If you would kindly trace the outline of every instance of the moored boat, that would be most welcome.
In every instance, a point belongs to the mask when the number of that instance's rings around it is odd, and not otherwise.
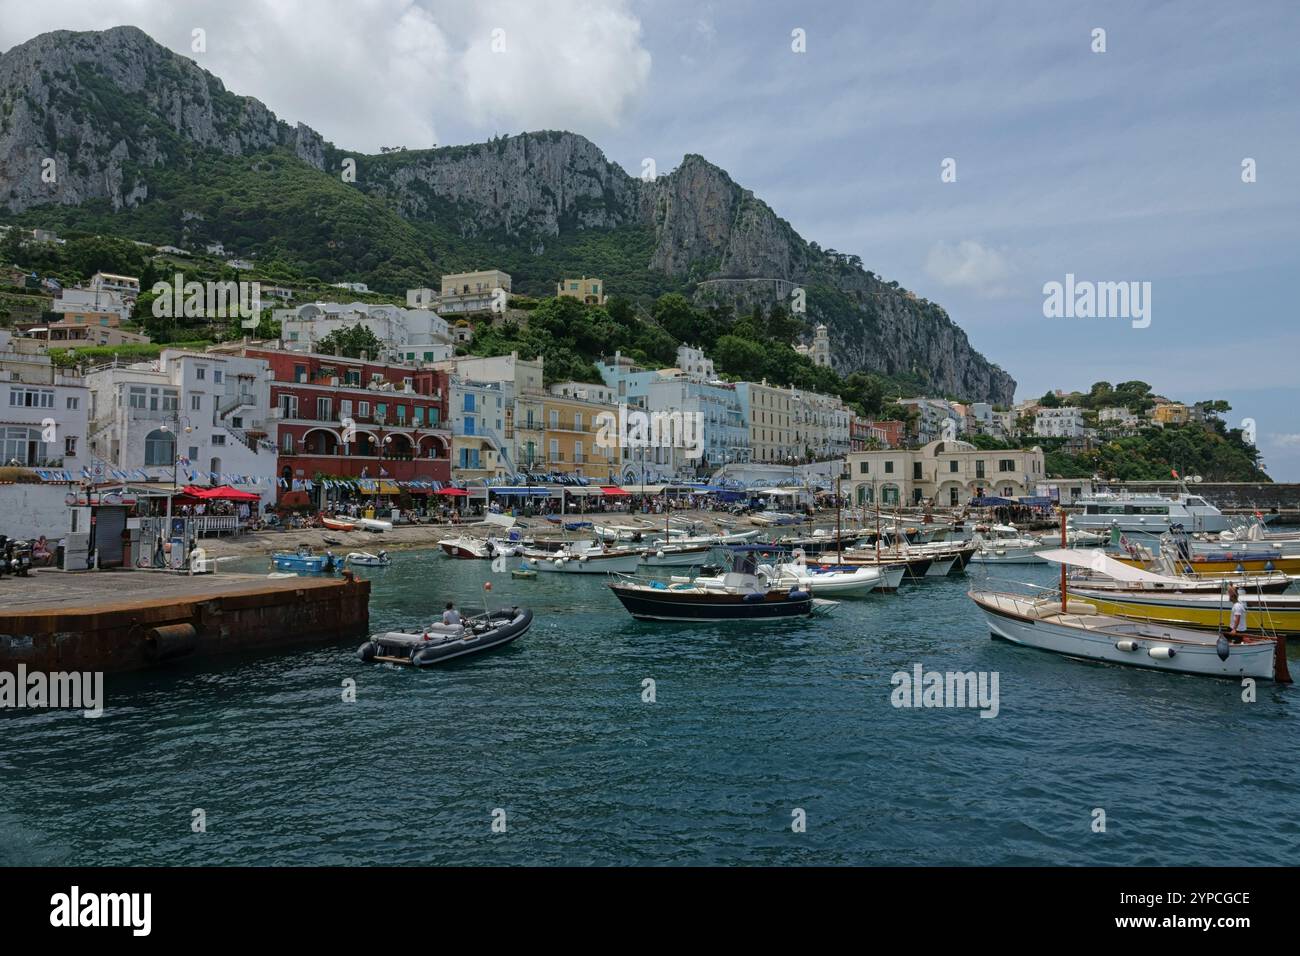
[[[1070,593],[1092,604],[1100,613],[1185,627],[1222,631],[1229,630],[1232,605],[1226,594],[1185,592],[1121,592],[1072,586]],[[1248,631],[1289,636],[1300,635],[1300,597],[1287,595],[1252,594],[1241,597],[1246,609],[1246,627]]]
[[[345,564],[368,567],[385,567],[391,564],[391,559],[386,551],[381,550],[376,554],[365,552],[350,552],[345,559]]]
[[[272,555],[273,564],[277,571],[288,571],[302,573],[332,573],[337,568],[337,562],[332,552],[314,553],[310,546],[302,544],[293,552],[277,552]]]
[[[570,542],[560,550],[553,552],[524,549],[521,568],[543,572],[564,573],[602,574],[612,572],[631,573],[636,571],[641,559],[641,554],[633,550],[607,550],[589,540]]]

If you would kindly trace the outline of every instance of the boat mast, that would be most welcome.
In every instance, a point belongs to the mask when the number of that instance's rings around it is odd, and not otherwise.
[[[1062,614],[1067,613],[1068,598],[1067,593],[1067,564],[1061,561],[1060,570],[1061,610]],[[1060,509],[1060,540],[1062,549],[1067,548],[1067,520],[1065,511]]]

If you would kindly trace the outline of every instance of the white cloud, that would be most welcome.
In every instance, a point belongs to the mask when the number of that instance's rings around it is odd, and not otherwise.
[[[928,274],[943,285],[968,290],[990,298],[1007,294],[1003,283],[1012,273],[1006,257],[997,250],[969,238],[955,243],[937,242],[930,247],[926,258],[925,269]]]
[[[640,21],[629,12],[627,0],[554,0],[543,5],[522,0],[480,0],[474,4],[445,0],[201,0],[184,5],[161,0],[53,0],[39,4],[12,4],[0,26],[0,50],[52,29],[91,30],[131,24],[220,77],[231,91],[263,100],[282,120],[307,123],[340,147],[375,152],[382,145],[428,146],[437,141],[438,127],[448,120],[488,133],[552,127],[597,133],[617,125],[648,81],[651,55],[642,47]],[[191,51],[191,31],[198,26],[207,31],[207,52]],[[493,28],[504,30],[505,53],[492,52]]]
[[[1287,448],[1300,448],[1300,434],[1292,433],[1274,433],[1269,436],[1271,444],[1278,447]]]

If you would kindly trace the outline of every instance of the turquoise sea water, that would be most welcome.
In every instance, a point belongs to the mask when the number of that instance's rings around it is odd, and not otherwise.
[[[682,626],[633,622],[596,576],[546,575],[529,582],[427,552],[396,552],[392,568],[372,570],[372,630],[414,626],[432,617],[448,597],[475,604],[490,577],[492,604],[525,603],[537,612],[531,633],[503,650],[425,671],[357,663],[352,643],[185,663],[160,671],[108,677],[106,715],[96,721],[69,712],[0,714],[0,862],[7,864],[1279,864],[1293,862],[1300,836],[1300,779],[1294,761],[1298,691],[1261,683],[1256,703],[1243,703],[1238,684],[1081,663],[991,640],[965,590],[989,577],[1052,582],[1047,568],[1004,568],[906,586],[898,593],[844,601],[830,618],[792,624]],[[891,705],[891,674],[920,664],[927,670],[998,672],[1000,711],[992,720],[971,709],[899,709]],[[206,833],[191,831],[196,808],[206,812]],[[347,678],[356,680],[356,702],[341,700]],[[806,813],[806,832],[792,832],[795,810]],[[1097,807],[1105,812],[1106,832],[1092,832]],[[654,680],[655,703],[642,701],[645,680]],[[504,810],[505,832],[492,832],[496,809]],[[236,569],[264,571],[261,558]]]

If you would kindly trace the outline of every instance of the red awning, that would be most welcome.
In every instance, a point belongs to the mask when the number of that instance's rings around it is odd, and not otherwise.
[[[601,486],[601,494],[608,496],[630,496],[631,493],[617,486]]]
[[[454,496],[466,496],[470,493],[465,489],[450,487],[452,488],[444,488],[436,490],[434,493],[439,495]]]
[[[236,489],[228,485],[211,488],[190,485],[183,488],[179,494],[186,497],[201,500],[208,500],[257,501],[261,499],[256,494]]]

